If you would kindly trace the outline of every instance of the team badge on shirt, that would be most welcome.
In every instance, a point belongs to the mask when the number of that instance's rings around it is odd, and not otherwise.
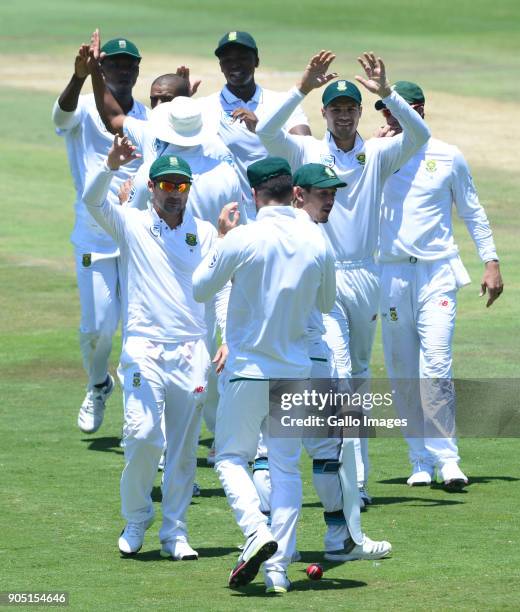
[[[330,154],[322,154],[320,157],[320,163],[328,167],[333,167],[335,163],[335,159],[334,155]]]
[[[188,245],[193,247],[197,245],[197,237],[195,234],[187,233],[186,232],[186,236],[185,240]]]
[[[436,161],[434,160],[427,160],[425,165],[428,172],[435,172],[437,169]]]
[[[134,388],[139,388],[141,385],[141,373],[139,372],[135,372],[133,375],[132,384]]]
[[[397,311],[396,307],[390,307],[389,309],[390,319],[393,321],[397,321],[398,319]]]
[[[161,235],[161,228],[160,224],[153,224],[150,228],[151,235],[157,238]]]
[[[366,161],[366,157],[365,153],[360,153],[356,155],[356,159],[357,159],[359,164],[363,166],[364,166]]]
[[[82,263],[83,267],[90,267],[90,266],[92,262],[90,253],[86,254],[83,254],[82,257]]]

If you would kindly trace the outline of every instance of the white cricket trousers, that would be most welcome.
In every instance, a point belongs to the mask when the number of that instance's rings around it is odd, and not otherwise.
[[[108,362],[112,346],[112,340],[118,326],[120,314],[119,277],[119,257],[95,253],[84,253],[77,251],[75,253],[77,280],[79,291],[81,313],[80,328],[80,346],[84,367],[87,373],[89,387],[102,383],[106,380],[108,372]]]
[[[379,265],[370,259],[349,263],[336,262],[336,278],[337,292],[335,305],[329,314],[324,315],[324,322],[326,329],[325,341],[333,352],[339,378],[370,378],[370,362],[376,329],[380,295]],[[358,486],[365,486],[368,480],[369,472],[368,438],[354,440]]]
[[[452,344],[456,312],[457,278],[451,260],[445,259],[431,262],[382,263],[381,292],[382,334],[385,360],[388,376],[396,381],[394,399],[399,416],[411,419],[417,423],[423,422],[428,429],[428,418],[434,418],[436,422],[450,422],[450,418],[454,417],[455,397],[451,383],[452,371]],[[411,464],[418,461],[430,466],[440,466],[449,461],[460,461],[455,438],[449,437],[406,437]],[[442,411],[432,414],[431,407],[440,406]]]
[[[278,551],[265,564],[266,570],[286,571],[296,549],[296,525],[302,501],[302,486],[299,468],[301,438],[274,438],[266,434],[266,419],[269,407],[269,380],[247,380],[225,373],[226,379],[223,386],[218,407],[215,436],[216,462],[215,467],[237,522],[245,537],[255,532],[261,524],[266,524],[267,518],[260,510],[260,501],[248,468],[248,463],[255,457],[259,435],[262,428],[265,442],[268,451],[272,490],[271,495],[271,531],[278,544]]]
[[[203,339],[181,343],[162,343],[140,337],[131,336],[126,338],[118,372],[124,391],[124,416],[123,439],[125,463],[120,485],[122,514],[126,520],[140,522],[152,518],[154,513],[151,495],[160,457],[166,440],[167,449],[162,490],[162,502],[163,522],[159,534],[162,543],[187,534],[186,513],[191,500],[196,467],[196,453],[207,374],[209,366],[209,357]],[[161,427],[161,419],[164,413],[164,433]]]

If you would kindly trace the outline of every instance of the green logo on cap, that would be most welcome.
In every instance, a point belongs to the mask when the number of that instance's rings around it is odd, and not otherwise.
[[[340,91],[346,91],[347,89],[347,85],[346,81],[338,81],[337,86],[337,90]]]
[[[186,237],[185,239],[186,243],[190,246],[196,246],[197,244],[197,236],[194,234],[190,233],[186,233]]]
[[[237,38],[237,33],[235,30],[234,32],[230,32],[228,35],[228,41],[235,41]]]
[[[118,42],[119,48],[123,49],[127,49],[126,48],[127,45],[126,40],[119,40]]]
[[[437,170],[436,161],[434,160],[430,160],[426,161],[426,170],[429,172],[434,172]]]
[[[335,173],[328,167],[326,167],[325,170],[325,172],[328,176],[336,178],[335,177]]]

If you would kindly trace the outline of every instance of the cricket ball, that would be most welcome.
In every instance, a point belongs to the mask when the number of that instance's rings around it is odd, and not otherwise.
[[[312,563],[307,567],[306,572],[307,575],[309,579],[314,580],[319,580],[322,578],[323,574],[323,569],[321,565],[317,563]]]

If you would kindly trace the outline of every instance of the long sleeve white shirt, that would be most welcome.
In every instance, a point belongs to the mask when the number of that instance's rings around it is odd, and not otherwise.
[[[477,248],[480,257],[484,262],[494,259],[498,259],[489,222],[485,212],[479,201],[467,163],[458,148],[431,137],[410,160],[388,179],[385,185],[381,217],[380,242],[380,262],[404,261],[411,257],[428,261],[452,257],[458,254],[458,248],[454,240],[452,229],[452,208],[454,203],[458,215],[464,222]]]
[[[375,255],[378,244],[380,208],[384,182],[398,169],[427,141],[430,135],[428,127],[418,114],[395,91],[382,100],[403,127],[403,133],[394,139],[372,139],[365,141],[358,135],[352,150],[346,152],[339,149],[329,131],[321,141],[311,136],[294,136],[283,129],[284,122],[305,96],[296,88],[292,88],[287,94],[282,104],[258,123],[256,132],[271,155],[285,156],[294,171],[305,163],[320,163],[333,168],[339,178],[348,185],[337,190],[335,203],[327,224],[322,224],[322,229],[328,236],[337,262],[352,262],[366,260]]]
[[[335,301],[335,273],[333,257],[319,229],[311,223],[302,223],[290,206],[264,206],[258,213],[256,222],[236,228],[218,242],[214,250],[196,270],[193,277],[194,296],[197,301],[206,301],[228,281],[232,280],[227,319],[227,339],[229,355],[226,367],[232,374],[249,378],[303,378],[309,375],[310,369],[306,332],[311,310],[315,305],[323,312],[329,312]]]
[[[95,252],[117,254],[117,246],[113,238],[106,233],[88,212],[82,199],[85,185],[103,162],[114,140],[114,135],[108,132],[97,110],[93,93],[79,96],[77,108],[71,112],[62,110],[56,100],[53,108],[52,117],[58,135],[64,137],[66,145],[70,169],[73,179],[76,193],[75,208],[75,224],[70,240],[76,248],[85,253]],[[107,196],[113,204],[117,204],[119,187],[127,179],[133,177],[141,164],[141,160],[134,160],[115,173]],[[143,120],[148,117],[149,109],[135,100],[129,115],[133,120]]]
[[[192,274],[217,240],[216,231],[210,223],[195,218],[186,210],[181,226],[172,229],[158,216],[154,209],[141,210],[115,205],[106,197],[114,174],[106,166],[100,168],[87,184],[83,199],[93,217],[119,245],[126,284],[124,305],[125,337],[140,336],[160,342],[184,342],[204,337],[206,333],[204,318],[204,305],[194,301],[192,287]]]

